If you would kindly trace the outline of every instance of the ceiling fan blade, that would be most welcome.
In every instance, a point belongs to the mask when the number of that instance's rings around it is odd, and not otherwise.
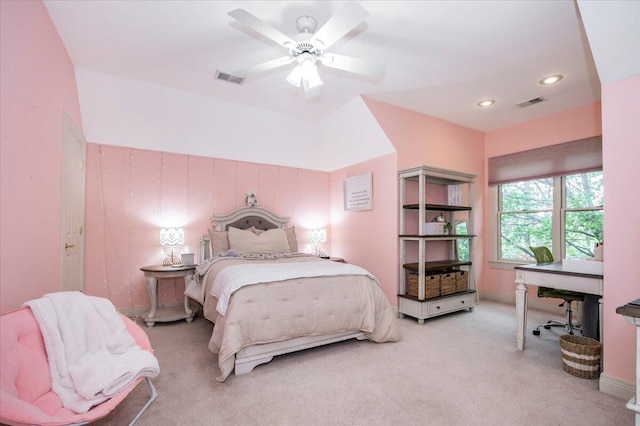
[[[363,75],[377,80],[382,77],[386,68],[386,65],[360,59],[348,56],[331,53],[326,53],[320,59],[321,63],[325,66],[341,70],[352,73]]]
[[[243,23],[264,36],[288,49],[295,45],[295,41],[272,26],[243,9],[236,9],[228,13],[228,15]]]
[[[244,78],[249,77],[252,75],[261,73],[281,67],[288,65],[295,60],[293,57],[287,56],[283,57],[261,63],[255,65],[250,67],[246,68],[233,72],[233,75]]]
[[[349,2],[325,23],[320,29],[315,32],[311,39],[313,41],[318,41],[322,43],[324,49],[328,48],[341,38],[367,19],[371,15],[361,6],[354,2]]]

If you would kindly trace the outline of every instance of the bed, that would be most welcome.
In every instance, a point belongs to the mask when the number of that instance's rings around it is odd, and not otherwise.
[[[200,247],[200,262],[194,279],[184,292],[202,305],[204,317],[215,324],[208,348],[218,356],[219,375],[215,379],[223,382],[233,371],[237,375],[248,373],[258,365],[271,361],[274,356],[350,339],[369,340],[376,342],[390,342],[400,340],[395,314],[375,277],[359,266],[335,262],[307,254],[298,252],[295,228],[286,226],[290,218],[277,215],[259,206],[246,206],[225,215],[211,215],[214,226],[203,238]]]

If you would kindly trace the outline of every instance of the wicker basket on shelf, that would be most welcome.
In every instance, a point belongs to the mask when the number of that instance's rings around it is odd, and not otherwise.
[[[440,275],[425,275],[425,299],[429,299],[434,298],[440,296]],[[407,293],[412,296],[418,297],[418,293],[419,275],[414,273],[407,274],[408,286]]]
[[[440,292],[443,296],[456,293],[456,277],[454,273],[449,273],[445,274],[440,274]]]
[[[563,370],[568,373],[581,378],[594,379],[598,377],[600,372],[600,364],[602,345],[599,341],[587,337],[572,335],[562,335],[560,338],[560,343],[563,359]]]
[[[469,276],[467,271],[459,271],[454,273],[455,277],[456,287],[456,292],[465,292],[469,290]]]

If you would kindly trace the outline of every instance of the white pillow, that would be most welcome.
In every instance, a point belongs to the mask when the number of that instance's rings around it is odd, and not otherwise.
[[[281,229],[273,229],[265,231],[257,235],[251,231],[229,227],[228,233],[229,247],[235,250],[239,253],[290,253],[289,243],[285,231]]]

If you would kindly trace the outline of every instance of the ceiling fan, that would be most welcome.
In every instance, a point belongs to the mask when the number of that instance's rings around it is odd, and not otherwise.
[[[288,55],[233,72],[233,76],[241,82],[248,77],[295,63],[295,66],[287,78],[288,82],[297,87],[303,87],[307,97],[317,96],[319,88],[323,83],[318,73],[316,65],[320,63],[324,66],[368,77],[375,80],[380,79],[384,73],[385,65],[353,57],[327,52],[329,48],[341,38],[367,19],[370,14],[356,2],[348,2],[316,32],[317,22],[312,16],[302,16],[297,19],[296,23],[299,33],[290,37],[243,9],[235,9],[227,14],[288,50]]]

